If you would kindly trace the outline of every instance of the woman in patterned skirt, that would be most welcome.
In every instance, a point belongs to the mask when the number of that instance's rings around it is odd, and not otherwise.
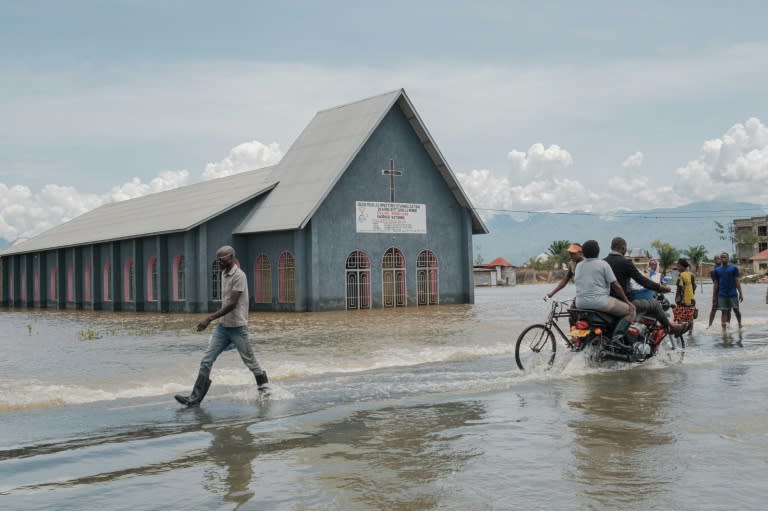
[[[689,331],[692,335],[693,329],[693,321],[696,316],[696,307],[695,296],[696,284],[694,275],[688,270],[689,264],[685,258],[680,258],[676,265],[679,272],[675,300],[675,305],[673,309],[674,322],[689,323],[690,326]]]

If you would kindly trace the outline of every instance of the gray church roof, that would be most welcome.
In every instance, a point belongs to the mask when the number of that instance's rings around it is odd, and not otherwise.
[[[261,194],[267,194],[234,230],[236,234],[253,233],[303,228],[389,111],[397,103],[406,116],[425,149],[460,205],[467,208],[471,214],[473,235],[487,233],[488,229],[473,207],[404,91],[401,89],[345,105],[318,112],[277,165],[102,206],[30,239],[7,248],[0,255],[9,255],[188,230],[197,226],[211,218]]]
[[[0,253],[6,255],[75,246],[86,244],[183,231],[193,228],[225,211],[272,189],[277,182],[267,180],[272,168],[268,167],[199,183],[119,202],[111,203],[94,209],[26,241],[13,245]]]
[[[474,209],[403,89],[318,112],[294,143],[278,165],[274,167],[272,178],[281,182],[244,220],[234,232],[243,234],[305,227],[316,210],[389,111],[397,103],[409,121],[424,147],[459,203],[471,211],[473,234],[487,233],[488,229]]]

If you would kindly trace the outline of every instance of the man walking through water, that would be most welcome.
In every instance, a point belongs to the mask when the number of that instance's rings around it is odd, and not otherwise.
[[[710,276],[713,284],[712,305],[709,317],[709,322],[707,328],[708,329],[712,326],[718,309],[718,296],[716,291],[715,293],[715,282],[717,281],[716,270],[720,265],[720,254],[714,256],[713,261],[714,264],[713,269],[710,273]],[[722,311],[721,313],[721,319],[722,317]]]
[[[248,337],[248,320],[249,298],[246,275],[236,264],[235,250],[226,244],[217,250],[216,258],[222,269],[221,288],[222,306],[197,324],[197,332],[204,331],[213,320],[221,318],[214,329],[206,352],[201,362],[198,376],[190,396],[174,395],[175,399],[181,404],[188,406],[196,406],[203,400],[211,384],[209,377],[213,364],[219,355],[232,343],[237,349],[243,362],[253,373],[260,391],[264,390],[268,380],[266,372],[261,367],[255,356]]]
[[[722,329],[724,332],[730,322],[732,309],[737,320],[739,329],[742,329],[742,320],[739,303],[743,301],[743,293],[741,287],[738,266],[729,263],[729,257],[728,253],[724,252],[720,255],[720,266],[715,268],[714,272],[715,276],[714,284],[713,295],[717,296],[718,303],[718,307],[721,312],[721,323]]]

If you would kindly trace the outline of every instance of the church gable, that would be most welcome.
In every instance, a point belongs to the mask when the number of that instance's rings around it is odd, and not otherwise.
[[[411,127],[416,143],[422,147],[461,207],[466,208],[470,213],[473,234],[488,233],[487,228],[472,206],[404,91],[398,90],[342,106],[319,112],[301,134],[271,174],[270,179],[280,183],[265,199],[236,229],[236,234],[244,234],[289,229],[304,228],[311,219],[317,209],[362,149],[369,144],[372,135],[387,116],[396,108]]]
[[[333,303],[343,303],[348,290],[344,285],[349,260],[364,257],[370,264],[371,275],[370,290],[374,307],[380,306],[386,293],[380,276],[387,272],[384,261],[386,254],[393,250],[402,256],[404,281],[401,298],[405,304],[417,302],[421,296],[417,278],[417,268],[425,254],[439,262],[443,277],[434,283],[433,289],[439,289],[441,303],[458,303],[465,300],[466,288],[461,270],[468,262],[466,246],[471,242],[469,211],[459,204],[401,108],[396,103],[384,117],[313,216],[311,223],[312,245],[319,257],[312,271],[324,297]],[[410,226],[388,232],[370,232],[366,221],[360,222],[362,204],[377,204],[386,209],[390,203],[396,206],[409,205],[411,210],[420,212],[406,219]],[[369,207],[367,214],[376,209]]]

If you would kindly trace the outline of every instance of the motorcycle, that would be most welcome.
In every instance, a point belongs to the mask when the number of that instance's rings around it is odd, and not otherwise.
[[[575,351],[589,351],[590,357],[600,362],[607,360],[615,360],[625,362],[642,362],[653,357],[658,353],[664,339],[668,337],[668,348],[672,351],[676,351],[681,359],[684,353],[685,342],[682,336],[668,336],[666,329],[654,316],[643,314],[629,326],[620,342],[613,341],[613,331],[619,321],[617,317],[598,311],[582,309],[571,309],[572,317],[572,325],[570,330],[571,342]],[[665,312],[670,309],[670,302],[660,293],[654,298],[660,301]]]

